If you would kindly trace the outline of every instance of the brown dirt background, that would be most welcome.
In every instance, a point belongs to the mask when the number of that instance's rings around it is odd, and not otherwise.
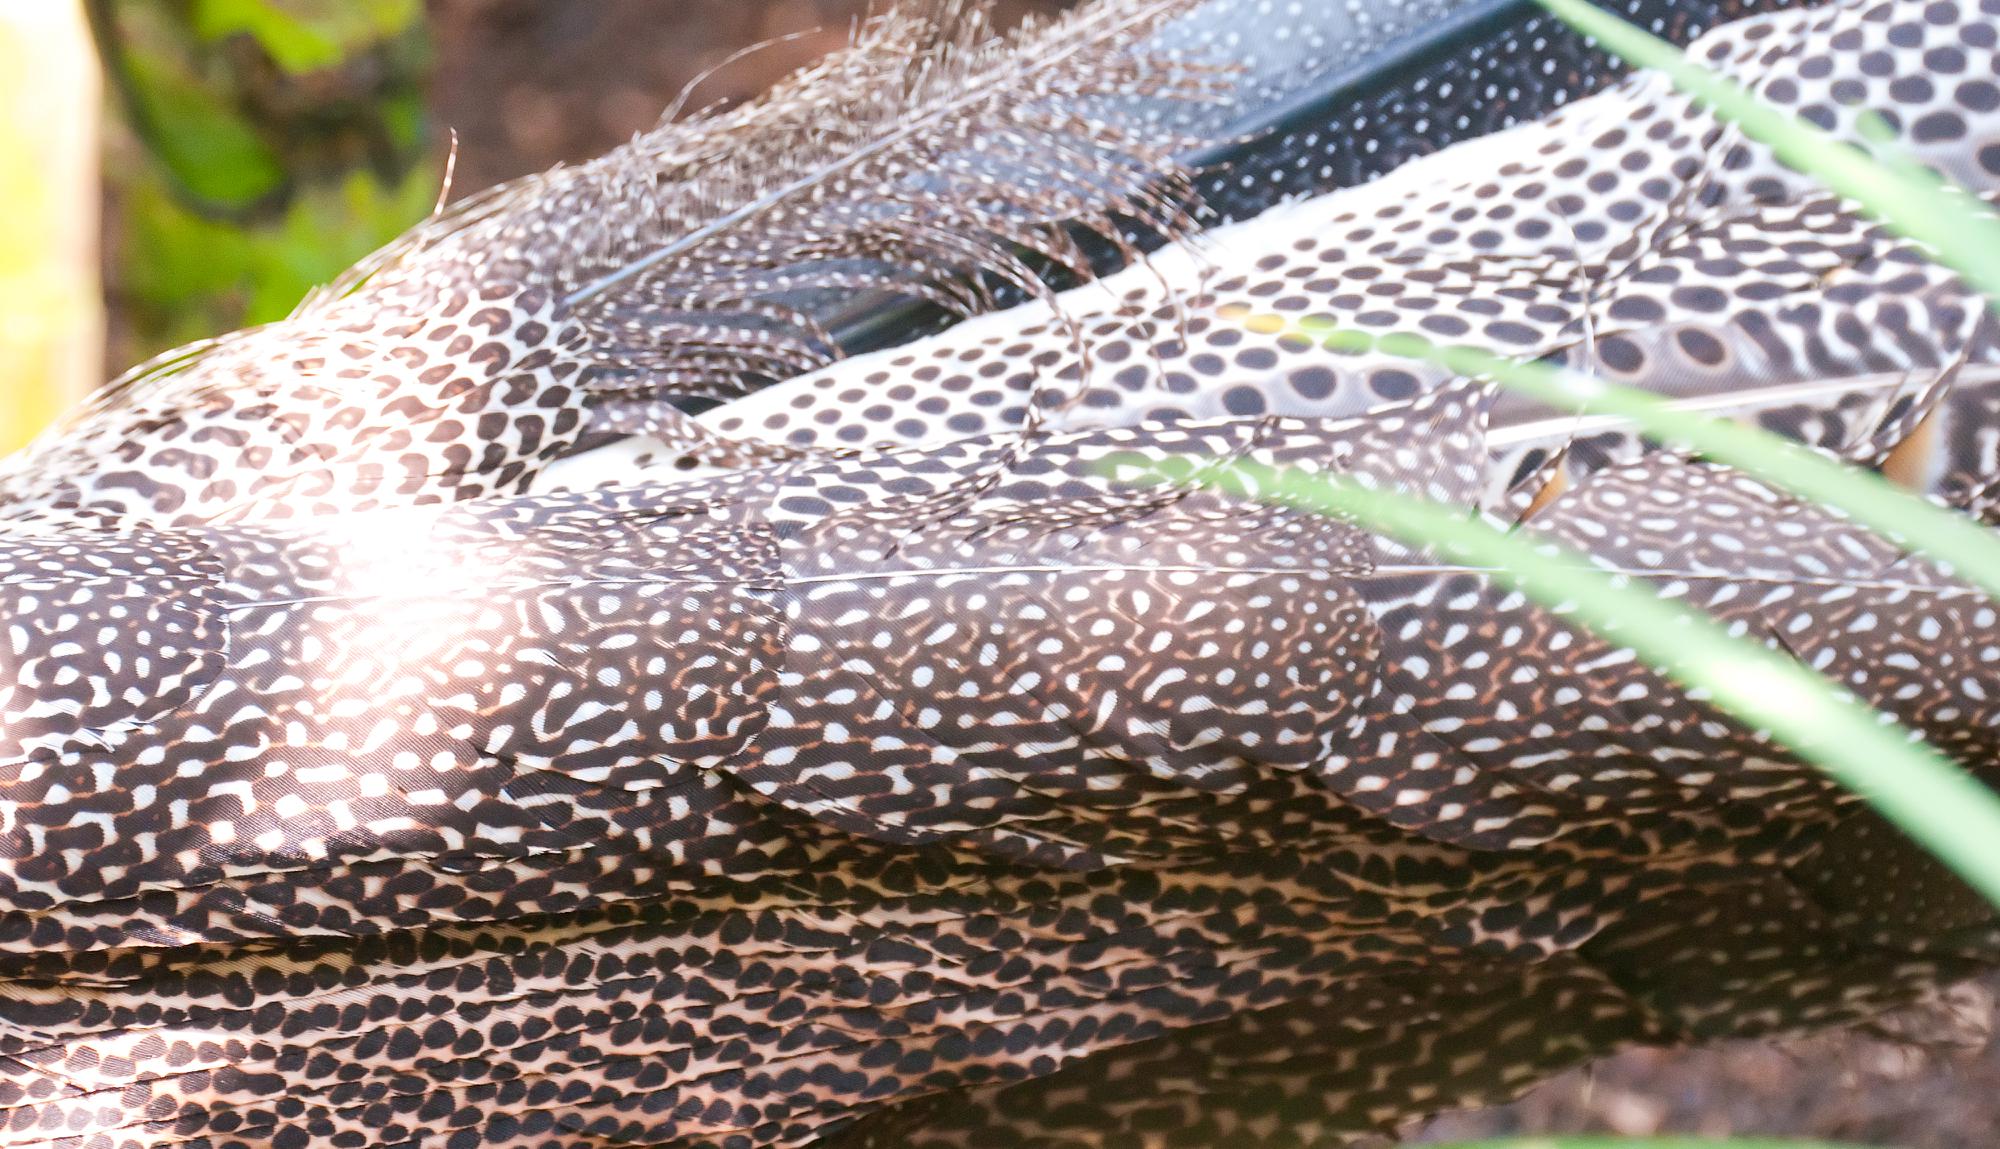
[[[433,0],[430,8],[437,63],[433,84],[434,125],[457,133],[456,189],[461,194],[523,173],[596,155],[650,126],[687,83],[747,45],[771,42],[701,81],[692,103],[741,100],[843,41],[852,22],[868,10],[867,0]],[[1697,1050],[1635,1050],[1555,1078],[1511,1105],[1467,1115],[1449,1115],[1405,1132],[1420,1143],[1527,1132],[1736,1134],[1812,1137],[1905,1149],[1975,1149],[2000,1145],[2000,1042],[1994,1035],[1994,993],[1984,987],[1961,987],[1936,1006],[1891,1019],[1873,1032],[1816,1036],[1779,1044],[1737,1043]],[[1067,7],[1069,0],[1001,0],[1000,13],[1008,20]]]
[[[434,0],[429,9],[436,58],[432,98],[435,127],[458,133],[457,191],[470,191],[559,162],[587,159],[650,127],[687,84],[747,46],[762,45],[700,82],[690,106],[744,99],[845,41],[853,22],[871,10],[866,0]],[[996,13],[1006,23],[1070,7],[1074,0],[997,0]]]

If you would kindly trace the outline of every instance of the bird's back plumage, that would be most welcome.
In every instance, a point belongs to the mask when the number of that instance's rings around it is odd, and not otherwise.
[[[1285,198],[1344,186],[1489,126],[1536,115],[1600,85],[1616,70],[1599,52],[1512,0],[1389,0],[1360,7],[1257,0],[1116,0],[1000,45],[987,40],[977,4],[895,11],[863,25],[852,48],[744,108],[669,121],[608,156],[470,197],[359,265],[283,322],[174,352],[105,390],[44,440],[0,466],[0,512],[10,521],[183,523],[280,519],[525,492],[552,461],[608,436],[651,435],[676,453],[732,465],[788,457],[796,446],[717,434],[686,415],[703,404],[817,367],[846,348],[893,342],[930,322],[896,305],[927,302],[947,317],[1049,292],[1051,285],[1112,268],[1204,219],[1249,216]],[[1646,3],[1635,11],[1682,35],[1753,5]]]
[[[1512,1091],[1610,1047],[1849,1022],[1995,963],[1992,910],[1793,755],[1622,647],[1464,565],[1247,492],[1124,482],[1133,453],[1287,466],[1441,499],[1643,581],[1828,674],[1991,779],[2000,676],[2000,613],[1953,572],[1739,472],[1391,361],[1322,360],[1294,316],[1492,340],[1728,408],[1870,465],[1929,442],[1911,485],[1991,521],[1997,409],[1979,301],[1952,277],[1645,79],[1564,114],[1366,188],[1281,209],[1096,286],[766,388],[701,416],[712,440],[785,449],[698,481],[632,466],[614,483],[456,502],[384,479],[376,510],[320,515],[361,488],[270,493],[271,512],[116,505],[101,528],[19,493],[0,551],[0,620],[11,678],[0,708],[0,1145],[397,1146],[1208,1144],[1236,1135],[1304,1145]],[[1992,14],[1946,3],[1834,4],[1724,28],[1700,46],[1719,65],[1759,66],[1809,108],[1901,59],[1992,64]],[[1989,191],[1976,149],[1994,110],[1966,81],[1948,97],[1906,91],[1902,124],[1925,158]],[[491,327],[570,330],[581,364],[599,337],[550,289],[532,314],[495,295]],[[416,428],[381,425],[352,459],[373,476]],[[182,429],[131,424],[139,451],[169,449]],[[281,386],[267,415],[317,434]],[[1947,97],[1960,129],[1921,128]],[[214,385],[256,393],[255,371]]]
[[[1314,330],[1345,329],[1487,345],[1507,354],[1550,358],[1678,398],[1724,397],[1750,407],[1759,392],[1816,384],[1828,394],[1792,409],[1830,410],[1839,381],[1862,376],[1884,410],[1922,384],[1914,375],[1901,390],[1887,382],[1897,373],[1937,371],[1965,354],[1991,357],[1981,338],[1982,309],[1962,284],[1913,245],[1795,172],[1655,76],[1638,77],[1541,122],[1475,139],[1407,165],[1368,187],[1309,200],[1206,233],[1199,244],[1108,280],[1061,311],[1033,305],[975,321],[918,347],[875,352],[757,392],[700,416],[719,435],[802,450],[934,441],[1024,426],[1033,396],[1050,426],[1091,427],[1156,418],[1349,414],[1405,399],[1446,376],[1389,356],[1339,356],[1316,346]],[[1965,143],[1988,130],[1982,82],[1855,85],[1836,41],[1880,61],[1965,53],[1952,27],[1907,25],[1878,9],[1834,5],[1761,16],[1704,38],[1701,60],[1853,136],[1861,100],[1905,126],[1897,145],[1977,193],[1992,194],[1996,179]],[[1793,437],[1823,436],[1832,447],[1846,429],[1785,426],[1782,414],[1772,422]],[[1759,50],[1771,35],[1789,38],[1785,52]],[[897,398],[927,383],[920,403]]]
[[[1847,890],[1805,884],[1830,829],[1861,817],[1808,769],[1617,649],[1470,572],[1402,564],[1340,522],[1187,490],[1134,497],[1101,475],[1096,460],[1137,447],[1393,472],[1369,419],[1109,433],[1047,443],[979,497],[908,493],[950,478],[927,453],[877,462],[875,501],[821,515],[785,509],[784,491],[869,482],[850,465],[714,504],[699,485],[441,512],[348,565],[317,530],[224,528],[120,536],[152,556],[191,546],[211,555],[209,673],[172,712],[71,743],[12,780],[7,1003],[23,1128],[87,1118],[117,1145],[173,1136],[249,1145],[365,1127],[382,1143],[799,1143],[902,1097],[1035,1079],[1089,1054],[1240,1058],[1232,1035],[1330,1010],[1356,1017],[1497,982],[1599,1003],[1493,1046],[1452,1071],[1487,1090],[1617,1041],[1841,1019],[1977,966],[1992,933],[1982,912],[1912,939],[1840,918]],[[1690,553],[1670,576],[1724,616],[1876,674],[1856,692],[1978,761],[1995,617],[1977,593],[1853,528],[1713,465],[1664,457],[1586,479],[1526,527],[1659,577],[1639,556],[1712,520],[1818,545]],[[199,601],[101,563],[21,589],[72,614],[116,587],[131,606]],[[37,677],[78,667],[61,630],[15,606],[15,625],[46,637]],[[1419,1053],[1441,1004],[1355,1039]],[[1702,981],[1716,933],[1752,928],[1727,986]],[[1426,1061],[1374,1104],[1413,1113],[1439,1088]],[[1651,522],[1643,501],[1675,508],[1671,539],[1605,534],[1609,523]],[[1781,596],[1770,581],[1804,566],[1814,578]],[[1301,1073],[1288,1061],[1215,1073]],[[1715,930],[1680,932],[1695,905]]]

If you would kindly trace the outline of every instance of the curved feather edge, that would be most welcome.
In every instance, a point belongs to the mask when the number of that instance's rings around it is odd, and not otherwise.
[[[907,4],[859,24],[853,43],[741,107],[666,122],[598,160],[517,181],[464,202],[352,271],[307,305],[475,254],[490,274],[551,290],[586,325],[604,390],[713,397],[739,393],[750,380],[790,375],[827,362],[838,352],[807,306],[815,292],[876,290],[923,299],[964,315],[987,306],[996,283],[1040,295],[1048,294],[1029,254],[1079,277],[1091,274],[1076,232],[1123,245],[1114,217],[1131,216],[1171,236],[1190,226],[1185,184],[1172,157],[1196,141],[1156,130],[1160,103],[1226,98],[1227,63],[1149,54],[1143,44],[1162,24],[1198,6],[1201,0],[1112,0],[997,38],[985,5],[956,0],[944,5]]]

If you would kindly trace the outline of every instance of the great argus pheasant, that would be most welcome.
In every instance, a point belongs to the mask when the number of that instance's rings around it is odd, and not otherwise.
[[[1281,464],[1434,497],[1648,583],[1831,676],[1980,772],[1999,775],[2000,614],[1955,575],[1822,509],[1612,422],[1534,408],[1473,379],[1323,349],[1297,320],[1481,342],[1608,376],[1806,441],[1991,523],[2000,504],[2000,391],[1984,302],[1943,268],[1650,76],[1627,77],[1522,4],[1102,0],[1059,23],[993,43],[973,5],[880,16],[842,53],[751,105],[669,121],[603,160],[510,185],[441,214],[276,325],[187,350],[114,386],[0,471],[0,1145],[319,1147],[1341,1144],[1439,1109],[1493,1099],[1618,1045],[1800,1030],[1861,1019],[1996,965],[2000,933],[1987,906],[1813,770],[1624,650],[1470,570],[1330,518],[1204,489],[1126,485],[1106,465],[1133,452]],[[1907,152],[1987,198],[2000,191],[2000,2],[1840,0],[1811,7],[1633,4],[1707,63],[1839,133],[1871,109]]]

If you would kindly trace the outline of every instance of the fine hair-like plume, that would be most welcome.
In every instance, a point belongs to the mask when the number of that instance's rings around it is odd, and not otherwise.
[[[904,5],[859,24],[852,44],[740,108],[671,120],[596,161],[520,180],[468,200],[332,287],[339,294],[372,277],[422,272],[441,258],[478,254],[487,274],[552,290],[589,332],[591,352],[611,389],[715,398],[740,393],[745,380],[787,377],[823,364],[838,352],[804,304],[827,292],[887,292],[935,303],[963,316],[989,307],[996,287],[1041,294],[1048,270],[1089,277],[1083,236],[1121,247],[1119,216],[1170,236],[1188,228],[1186,183],[1172,157],[1191,142],[1158,128],[1164,102],[1216,95],[1221,69],[1146,53],[1141,42],[1164,21],[1196,6],[1195,0],[1108,0],[1002,39],[978,0],[952,0],[935,6]]]
[[[1169,111],[1225,87],[1205,54],[1150,51],[1152,32],[1205,0],[1107,0],[1007,39],[996,37],[980,0],[902,6],[857,25],[853,44],[743,107],[668,121],[601,159],[506,184],[441,212],[303,302],[289,319],[189,348],[131,373],[25,452],[0,464],[0,518],[175,523],[294,518],[520,491],[593,428],[700,436],[669,400],[714,399],[821,365],[838,352],[812,315],[828,298],[855,292],[902,294],[966,313],[986,307],[996,291],[1046,293],[1043,273],[1090,273],[1085,248],[1120,244],[1119,222],[1177,236],[1187,225],[1188,191],[1171,158],[1188,148]]]

